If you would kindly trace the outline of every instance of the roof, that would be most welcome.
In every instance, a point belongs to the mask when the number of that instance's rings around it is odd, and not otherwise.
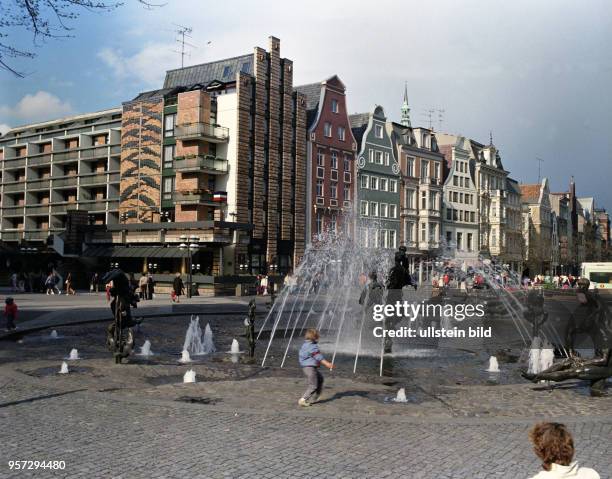
[[[522,202],[537,202],[540,196],[541,184],[529,184],[527,185],[520,185],[520,189],[522,197]]]
[[[181,86],[185,87],[197,84],[207,84],[214,80],[218,80],[224,82],[235,80],[237,72],[241,71],[253,76],[253,54],[248,54],[221,60],[167,71],[163,87],[166,88],[172,88]]]
[[[306,102],[307,110],[317,110],[320,99],[322,83],[318,82],[316,83],[307,84],[294,87],[294,91],[300,93],[304,94],[306,97]]]
[[[161,89],[153,90],[139,93],[132,101],[143,101],[161,97],[166,95],[172,92],[176,88],[163,88]]]
[[[509,177],[506,177],[506,185],[508,190],[510,190],[516,194],[521,195],[521,190],[517,181]]]
[[[349,120],[352,132],[359,146],[360,145],[365,131],[368,125],[370,117],[370,113],[361,113],[349,115]]]

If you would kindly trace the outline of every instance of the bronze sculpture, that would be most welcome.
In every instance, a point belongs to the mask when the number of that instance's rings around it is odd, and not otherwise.
[[[245,322],[245,334],[249,348],[249,357],[254,359],[255,353],[256,340],[255,333],[255,326],[256,304],[255,299],[253,299],[249,302],[248,311],[248,315]]]

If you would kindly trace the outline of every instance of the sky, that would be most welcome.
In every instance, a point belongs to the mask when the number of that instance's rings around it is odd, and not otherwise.
[[[0,70],[0,132],[11,126],[115,107],[143,91],[161,87],[166,70],[181,66],[175,30],[179,24],[193,28],[186,66],[252,52],[255,46],[267,47],[269,34],[281,39],[281,57],[293,59],[295,85],[323,80],[337,73],[346,85],[349,112],[370,112],[376,103],[383,106],[389,119],[399,121],[404,88],[407,84],[413,126],[429,126],[428,110],[434,110],[432,121],[435,130],[464,135],[487,144],[491,134],[495,145],[500,149],[504,167],[521,183],[537,183],[539,157],[542,175],[549,178],[551,191],[566,191],[571,175],[575,177],[579,196],[595,196],[596,207],[612,208],[610,180],[612,169],[612,4],[606,0],[567,1],[563,0],[499,0],[375,1],[243,1],[167,0],[164,7],[147,9],[135,0],[125,0],[125,5],[109,13],[84,12],[70,24],[72,38],[47,41],[34,48],[38,57],[11,64],[27,74],[22,80]],[[18,46],[32,48],[32,36],[22,32],[11,37]]]

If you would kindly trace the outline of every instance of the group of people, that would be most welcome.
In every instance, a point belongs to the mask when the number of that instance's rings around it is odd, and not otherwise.
[[[155,281],[151,273],[143,273],[138,281],[138,287],[139,295],[141,300],[152,300],[154,296]]]
[[[538,287],[546,285],[551,285],[556,288],[563,289],[572,289],[576,287],[580,277],[569,274],[555,274],[554,276],[539,274],[535,275],[532,280],[529,275],[524,273],[522,281],[524,286],[528,287],[530,286],[534,286]]]

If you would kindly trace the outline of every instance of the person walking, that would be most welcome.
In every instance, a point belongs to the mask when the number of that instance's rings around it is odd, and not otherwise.
[[[299,352],[299,363],[307,380],[307,389],[299,400],[297,404],[306,408],[317,402],[321,394],[324,380],[323,376],[319,370],[321,364],[331,370],[334,368],[334,364],[326,360],[319,350],[318,343],[320,335],[317,329],[310,328],[306,331],[305,340]]]
[[[55,294],[55,277],[53,273],[49,273],[45,281],[46,294],[48,295]]]
[[[152,274],[148,272],[147,277],[147,291],[148,299],[151,300],[153,299],[154,295],[155,281]]]
[[[76,291],[74,290],[73,285],[71,273],[68,273],[68,274],[65,281],[66,295],[75,295]]]
[[[176,273],[176,277],[174,278],[173,285],[173,291],[172,298],[173,302],[175,302],[179,303],[180,301],[180,297],[183,293],[184,289],[183,281],[182,281],[180,273]]]
[[[143,301],[144,300],[148,299],[148,276],[144,274],[142,274],[139,280],[139,287],[140,297]]]
[[[94,272],[90,280],[90,293],[96,292],[97,294],[99,291],[99,276],[97,272]]]
[[[12,297],[7,297],[5,301],[5,307],[4,314],[6,322],[6,331],[12,331],[16,329],[15,322],[17,320],[17,316],[18,308]]]

